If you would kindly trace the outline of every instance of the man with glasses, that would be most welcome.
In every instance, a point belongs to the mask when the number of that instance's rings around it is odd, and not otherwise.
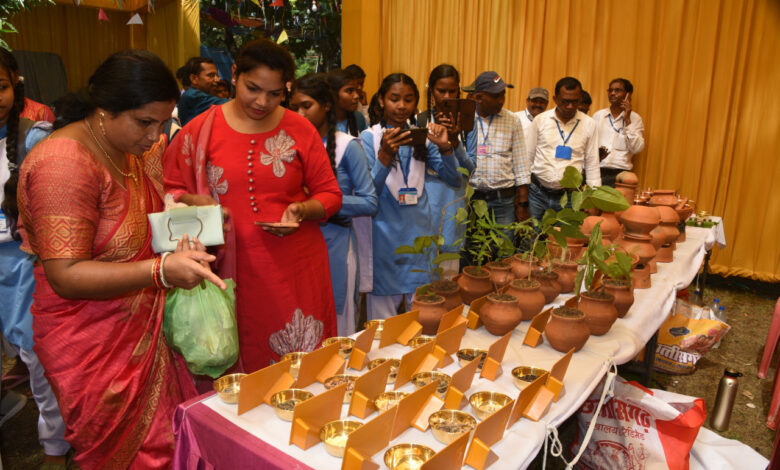
[[[643,135],[644,127],[642,119],[637,113],[632,111],[631,96],[633,92],[633,85],[626,78],[617,78],[611,81],[607,90],[610,107],[597,111],[593,117],[597,127],[602,184],[614,187],[616,177],[619,172],[633,170],[633,156],[642,151],[645,144]]]
[[[582,95],[582,84],[574,77],[564,77],[556,83],[554,96],[555,108],[544,112],[535,117],[527,132],[528,148],[534,149],[532,160],[531,183],[529,187],[529,207],[531,216],[540,220],[548,208],[560,210],[560,198],[565,193],[559,183],[567,166],[572,166],[585,175],[585,181],[591,186],[601,186],[601,181],[597,145],[596,124],[592,118],[578,110]]]

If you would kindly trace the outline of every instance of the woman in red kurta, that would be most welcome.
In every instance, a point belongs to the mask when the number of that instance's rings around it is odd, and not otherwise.
[[[223,105],[213,107],[194,119],[181,130],[166,153],[164,166],[166,193],[176,200],[190,205],[219,204],[231,215],[225,253],[217,255],[224,262],[219,268],[220,275],[227,278],[234,267],[241,364],[246,372],[259,370],[289,351],[313,351],[323,339],[336,334],[336,316],[330,281],[327,248],[317,223],[336,213],[341,205],[341,193],[319,135],[309,121],[281,106],[287,83],[294,78],[294,61],[284,48],[266,40],[258,40],[245,45],[237,60],[235,74],[236,98]]]

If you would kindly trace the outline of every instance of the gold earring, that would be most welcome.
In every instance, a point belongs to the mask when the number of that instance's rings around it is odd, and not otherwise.
[[[103,136],[105,137],[106,135],[106,131],[105,129],[103,120],[105,116],[105,114],[102,110],[99,114],[99,127]]]

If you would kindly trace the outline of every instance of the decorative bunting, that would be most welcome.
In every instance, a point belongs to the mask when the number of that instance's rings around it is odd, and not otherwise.
[[[108,22],[109,20],[106,14],[102,8],[100,8],[99,11],[98,17],[98,21],[104,21]]]
[[[136,13],[129,20],[126,24],[127,25],[143,25],[143,22],[140,16],[140,14]]]
[[[289,40],[288,34],[286,30],[283,30],[282,32],[277,39],[277,45]]]
[[[270,6],[275,7],[283,7],[284,5],[283,0],[273,0]]]

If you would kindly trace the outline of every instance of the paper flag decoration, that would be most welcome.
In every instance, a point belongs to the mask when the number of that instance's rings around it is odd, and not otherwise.
[[[98,21],[104,21],[108,22],[109,20],[106,14],[102,8],[100,8],[99,11],[98,17]]]
[[[277,39],[277,45],[289,40],[286,30],[283,30],[282,32]]]
[[[284,5],[283,0],[274,0],[270,5],[270,6],[277,7],[283,7]]]
[[[133,24],[139,25],[143,25],[143,21],[138,13],[135,13],[129,20],[126,24],[127,25],[135,25]]]

